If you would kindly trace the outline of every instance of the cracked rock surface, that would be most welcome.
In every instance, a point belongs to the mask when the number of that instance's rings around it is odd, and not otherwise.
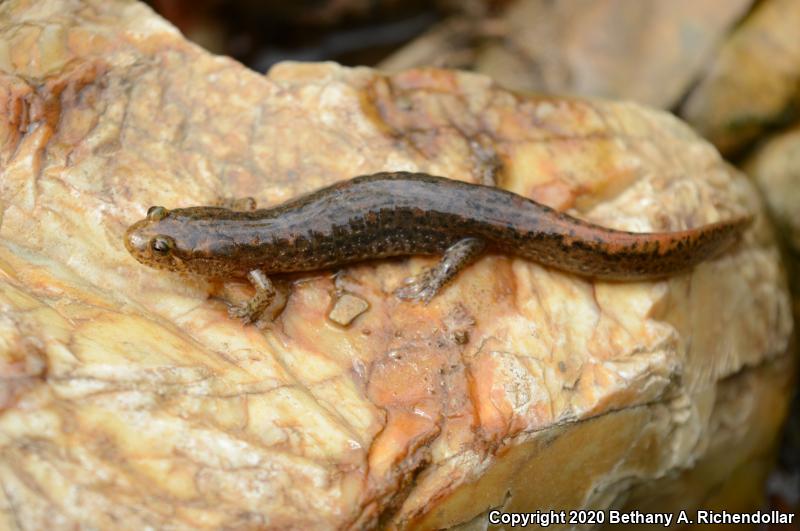
[[[792,360],[788,353],[792,324],[789,298],[775,242],[752,185],[684,124],[666,114],[629,104],[521,95],[502,89],[483,76],[429,68],[388,74],[327,64],[280,64],[264,76],[197,48],[142,4],[122,1],[8,0],[0,9],[0,528],[216,528],[324,529],[480,527],[487,509],[526,510],[617,506],[665,510],[721,501],[729,490],[755,489],[741,503],[757,503],[759,479],[769,464],[769,449],[784,418]],[[125,228],[157,203],[169,208],[211,203],[220,197],[254,197],[263,207],[354,175],[393,170],[421,171],[474,182],[490,182],[602,225],[636,231],[680,230],[750,212],[757,221],[734,249],[686,274],[662,282],[594,283],[510,257],[488,254],[427,306],[398,301],[391,292],[432,258],[396,259],[294,277],[284,312],[265,331],[227,318],[225,301],[249,292],[146,268],[129,256],[121,242]],[[340,287],[364,304],[341,325],[328,319]]]

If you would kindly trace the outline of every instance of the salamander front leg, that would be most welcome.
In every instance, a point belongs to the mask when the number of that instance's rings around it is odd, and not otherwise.
[[[476,260],[487,246],[483,240],[475,238],[465,238],[450,246],[445,252],[440,262],[431,268],[427,269],[417,276],[407,279],[403,285],[395,291],[395,295],[401,299],[420,301],[426,303],[430,301],[459,271]]]
[[[259,269],[249,271],[247,278],[255,288],[256,292],[254,296],[246,302],[240,305],[232,306],[229,309],[229,315],[234,318],[239,318],[246,324],[257,321],[262,314],[269,308],[276,294],[276,288],[264,272]]]

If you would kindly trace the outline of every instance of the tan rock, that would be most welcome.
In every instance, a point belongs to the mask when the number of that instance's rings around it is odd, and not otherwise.
[[[350,325],[354,319],[365,312],[369,307],[368,302],[361,298],[346,293],[336,299],[333,307],[327,317],[332,321],[344,326]]]
[[[747,173],[752,175],[765,197],[769,209],[794,253],[800,253],[800,128],[795,128],[772,137],[745,163],[744,168]]]
[[[793,0],[764,0],[756,6],[753,13],[726,39],[704,76],[691,93],[681,111],[681,115],[725,154],[734,152],[756,138],[768,128],[785,122],[794,112],[800,99],[800,34],[797,29],[800,24],[800,3]]]
[[[794,304],[795,323],[800,322],[800,128],[795,128],[776,135],[766,141],[743,165],[746,172],[752,176],[766,202],[768,210],[779,231],[784,243],[785,255]],[[796,450],[797,443],[788,442],[782,451],[787,455]],[[798,425],[797,415],[795,414],[794,426]],[[800,402],[796,398],[794,412]]]
[[[489,75],[506,87],[519,90],[629,99],[663,108],[671,108],[681,99],[700,74],[719,43],[734,24],[747,12],[753,0],[718,1],[710,0],[651,0],[647,2],[630,2],[626,0],[562,0],[555,2],[544,0],[516,0],[494,16],[458,16],[447,19],[385,60],[380,67],[393,71],[431,64],[469,69]]]
[[[382,170],[416,170],[474,181],[490,181],[603,225],[640,231],[682,229],[761,209],[751,184],[684,125],[668,115],[625,104],[523,96],[501,89],[483,76],[436,70],[414,70],[390,76],[328,64],[282,64],[263,77],[228,59],[213,57],[186,41],[141,3],[13,0],[0,4],[0,110],[0,382],[0,528],[212,528],[329,529],[477,524],[491,506],[513,509],[604,507],[629,503],[669,506],[650,494],[658,484],[676,489],[686,507],[699,504],[747,467],[763,471],[762,457],[783,418],[791,361],[786,354],[791,325],[789,302],[774,240],[762,215],[737,248],[685,275],[658,283],[593,283],[499,254],[483,258],[427,307],[400,302],[390,292],[430,259],[390,260],[347,268],[347,291],[370,306],[346,328],[327,318],[337,288],[331,271],[297,277],[284,312],[264,331],[228,319],[222,287],[142,267],[125,252],[123,230],[155,203],[173,207],[209,203],[218,198],[252,196],[265,206],[339,179]]]

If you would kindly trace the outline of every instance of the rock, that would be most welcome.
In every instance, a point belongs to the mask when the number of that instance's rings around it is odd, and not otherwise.
[[[333,307],[328,315],[329,319],[343,326],[350,325],[354,319],[365,312],[369,307],[369,303],[365,300],[347,293],[336,299]]]
[[[471,69],[491,76],[504,86],[515,89],[551,93],[564,93],[628,99],[664,108],[671,108],[681,99],[703,70],[714,49],[737,20],[745,14],[753,1],[665,0],[632,3],[624,0],[564,0],[557,2],[542,0],[519,0],[511,3],[490,21],[488,14],[473,17],[455,16],[443,22],[384,61],[380,67],[393,71],[431,64]]]
[[[787,354],[792,319],[777,248],[763,215],[735,249],[687,274],[657,283],[594,283],[499,254],[484,257],[427,306],[400,302],[390,292],[431,258],[387,260],[347,267],[347,291],[370,306],[346,329],[326,317],[337,288],[329,271],[296,277],[285,310],[266,331],[228,319],[222,286],[140,266],[124,249],[121,235],[154,204],[176,207],[210,203],[221,197],[254,197],[264,206],[354,175],[386,170],[413,170],[499,185],[600,224],[637,231],[682,229],[762,209],[751,184],[683,124],[669,115],[628,104],[514,94],[480,75],[430,69],[387,75],[329,64],[281,64],[264,77],[190,44],[142,4],[121,1],[9,0],[0,5],[0,199],[0,382],[0,527],[61,528],[426,528],[485,523],[485,511],[623,506],[690,509],[710,499],[729,507],[733,487],[752,486],[740,503],[757,504],[755,491],[785,412],[793,358]]]
[[[766,141],[744,165],[745,171],[753,177],[764,195],[768,207],[793,253],[800,254],[800,128],[795,128],[774,136]]]
[[[705,137],[712,141],[724,154],[732,154],[755,139],[768,128],[783,124],[797,117],[796,107],[800,94],[800,34],[796,29],[800,23],[800,4],[792,0],[764,0],[757,5],[753,12],[724,42],[706,73],[688,97],[680,114]]]
[[[792,293],[795,323],[800,322],[800,128],[795,128],[777,134],[766,140],[754,154],[746,160],[743,166],[745,170],[754,180],[765,200],[771,217],[779,228],[786,250],[785,254]],[[796,390],[796,395],[786,427],[781,453],[781,465],[770,479],[769,486],[770,494],[779,501],[772,503],[780,507],[782,502],[791,512],[800,502],[798,490],[800,475],[800,393]]]

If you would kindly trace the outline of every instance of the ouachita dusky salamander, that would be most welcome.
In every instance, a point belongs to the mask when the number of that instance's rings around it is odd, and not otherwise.
[[[751,218],[742,217],[689,230],[660,233],[636,233],[609,229],[576,219],[506,190],[417,173],[395,172],[362,176],[335,184],[268,209],[242,211],[219,207],[196,207],[168,210],[162,207],[151,207],[146,218],[129,227],[125,237],[126,248],[139,262],[152,267],[216,278],[247,277],[257,290],[255,296],[245,304],[232,307],[230,313],[248,323],[258,319],[277,293],[268,275],[330,268],[365,260],[407,255],[443,254],[441,262],[405,283],[395,293],[399,298],[428,301],[463,268],[488,249],[518,256],[570,273],[600,279],[627,280],[655,279],[685,271],[725,248],[745,229]]]

